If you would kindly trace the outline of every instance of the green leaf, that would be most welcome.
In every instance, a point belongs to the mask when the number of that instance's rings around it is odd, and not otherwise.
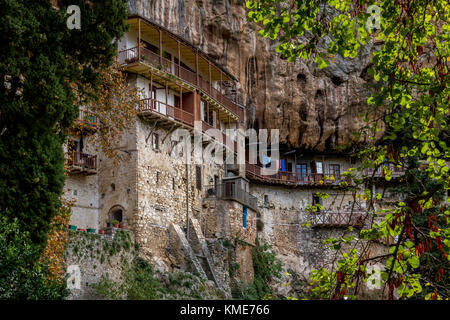
[[[418,268],[420,264],[420,261],[418,257],[416,256],[412,256],[412,257],[408,259],[408,263],[414,268]]]

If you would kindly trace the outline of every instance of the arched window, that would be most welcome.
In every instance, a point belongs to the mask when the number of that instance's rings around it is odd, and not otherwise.
[[[120,222],[125,222],[125,210],[122,206],[118,205],[116,205],[111,208],[109,212],[109,221],[114,220],[116,220]]]

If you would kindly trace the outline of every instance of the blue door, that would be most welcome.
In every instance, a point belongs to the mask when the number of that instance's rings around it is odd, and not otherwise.
[[[243,206],[243,228],[247,228],[247,209],[249,209],[245,206]]]

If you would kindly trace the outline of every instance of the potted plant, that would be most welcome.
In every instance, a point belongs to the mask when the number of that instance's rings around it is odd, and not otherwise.
[[[77,230],[77,226],[73,225],[69,225],[69,229],[72,230],[76,231]]]
[[[78,231],[85,232],[87,230],[83,229],[78,229]]]
[[[91,228],[88,228],[87,231],[89,233],[95,233],[95,229]]]
[[[99,234],[102,235],[104,235],[104,230],[102,229],[103,230],[99,230]]]
[[[120,222],[119,226],[121,229],[125,229],[126,227],[126,225],[122,222]]]
[[[119,221],[114,219],[115,220],[111,220],[110,222],[113,226],[114,228],[118,228],[119,226]]]

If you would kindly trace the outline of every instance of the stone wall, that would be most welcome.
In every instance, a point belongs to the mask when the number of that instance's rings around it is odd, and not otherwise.
[[[261,210],[261,219],[264,225],[262,230],[258,235],[261,241],[269,243],[285,266],[286,269],[290,268],[303,275],[307,276],[312,269],[331,264],[333,257],[330,251],[323,246],[322,241],[330,237],[339,236],[346,232],[344,228],[313,228],[302,225],[311,220],[310,214],[306,212],[306,207],[312,205],[312,195],[317,192],[327,192],[332,194],[329,198],[324,200],[323,205],[325,209],[337,209],[343,204],[353,201],[351,193],[338,192],[333,190],[313,189],[297,189],[278,186],[268,186],[257,184],[251,184],[250,189],[252,194],[258,198]],[[268,195],[268,202],[264,203],[264,195]]]
[[[184,151],[179,147],[182,143],[173,147],[170,128],[165,128],[141,121],[137,121],[137,140],[138,158],[136,170],[137,174],[137,211],[135,215],[135,227],[136,239],[149,254],[160,259],[170,267],[170,259],[165,250],[168,246],[169,240],[168,227],[173,223],[185,229],[187,212],[187,193],[188,195],[188,202],[189,216],[201,212],[201,207],[205,186],[213,183],[215,174],[220,180],[224,175],[223,166],[209,163],[197,165],[193,163],[186,167],[184,159]],[[154,150],[151,141],[151,137],[145,142],[150,133],[159,135],[159,150]],[[201,185],[197,186],[197,173],[199,173]],[[186,179],[186,169],[188,173],[188,179]],[[201,169],[197,172],[196,166]]]
[[[69,240],[65,254],[68,267],[68,287],[70,290],[69,300],[92,300],[101,299],[93,285],[98,283],[102,280],[102,276],[106,276],[111,280],[115,282],[120,282],[122,273],[125,267],[137,256],[137,252],[133,242],[131,233],[121,230],[109,235],[100,235],[77,231],[71,231],[69,235]]]

